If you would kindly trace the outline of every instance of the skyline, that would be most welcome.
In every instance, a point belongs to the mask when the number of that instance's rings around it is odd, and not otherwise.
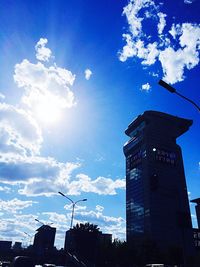
[[[113,0],[96,3],[90,0],[84,1],[79,0],[73,3],[66,1],[31,1],[27,4],[23,1],[4,1],[0,3],[1,49],[0,110],[0,215],[3,223],[0,228],[0,239],[20,241],[25,238],[24,231],[32,235],[39,226],[37,219],[45,223],[52,223],[57,228],[56,243],[57,247],[63,247],[65,232],[70,227],[71,209],[70,203],[59,195],[59,190],[75,201],[87,197],[87,202],[76,206],[74,222],[88,222],[97,224],[103,232],[112,233],[114,238],[125,239],[125,158],[123,154],[123,145],[128,140],[124,132],[130,122],[146,110],[156,110],[192,120],[193,124],[188,132],[177,140],[182,149],[189,199],[199,198],[200,180],[200,164],[199,149],[200,115],[194,107],[182,99],[168,92],[158,85],[159,79],[163,79],[174,86],[179,92],[200,104],[199,79],[200,21],[198,13],[200,5],[199,1],[179,0],[175,6],[170,3],[148,0],[122,1],[117,3]],[[193,226],[197,225],[193,203],[191,206]]]

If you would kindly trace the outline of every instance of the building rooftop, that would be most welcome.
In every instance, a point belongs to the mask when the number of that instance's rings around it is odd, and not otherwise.
[[[41,232],[42,231],[51,230],[55,231],[53,230],[57,229],[48,225],[43,225],[39,227],[36,231]]]
[[[196,198],[198,199],[194,199],[190,201],[190,202],[198,204],[200,204],[200,198]]]
[[[140,115],[132,121],[126,130],[125,133],[129,136],[133,129],[137,127],[140,123],[144,121],[148,122],[157,120],[158,121],[162,122],[163,128],[165,125],[164,121],[168,122],[171,122],[171,126],[172,124],[174,129],[174,125],[176,125],[176,134],[175,132],[176,137],[180,136],[181,135],[187,131],[192,124],[193,122],[192,120],[181,118],[177,116],[170,115],[162,112],[149,110],[150,111],[146,111],[141,115]]]

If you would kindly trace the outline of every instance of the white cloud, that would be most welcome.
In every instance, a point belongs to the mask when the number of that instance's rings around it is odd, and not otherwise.
[[[66,162],[66,164],[58,162],[53,158],[47,157],[49,158],[34,156],[36,157],[30,157],[32,156],[26,157],[22,156],[13,154],[0,154],[0,160],[1,166],[0,173],[0,177],[3,182],[6,182],[11,184],[15,182],[28,183],[28,179],[30,183],[38,182],[44,179],[47,181],[58,177],[64,170],[67,178],[67,173],[69,174],[72,169],[71,165],[74,165]]]
[[[49,41],[45,38],[40,38],[40,39],[37,43],[35,47],[36,53],[36,58],[41,61],[48,61],[51,56],[52,53],[50,49],[46,47],[45,47],[48,42]]]
[[[88,80],[89,80],[92,74],[92,71],[90,69],[86,69],[85,72],[85,79]]]
[[[98,205],[97,204],[96,209],[98,212],[103,212],[104,208],[103,206]]]
[[[82,192],[86,192],[95,193],[101,195],[115,195],[116,193],[116,189],[124,189],[125,187],[125,180],[123,179],[111,180],[113,179],[103,177],[99,177],[94,180],[93,180],[88,176],[84,174],[78,174],[77,176],[77,180],[72,181],[70,184],[69,189],[69,193],[67,194],[73,194],[77,195],[81,193]]]
[[[178,81],[180,81],[184,80],[184,75],[183,77],[184,71],[184,62],[183,53],[181,49],[180,49],[176,51],[173,48],[169,47],[162,51],[160,52],[159,59],[162,65],[164,75],[164,79],[166,82],[175,83]]]
[[[21,100],[24,108],[34,117],[41,126],[45,127],[46,123],[55,122],[60,120],[63,109],[70,108],[75,105],[75,97],[73,92],[70,87],[74,85],[75,75],[71,71],[64,68],[58,67],[55,63],[49,66],[45,66],[45,62],[43,64],[42,62],[32,63],[29,60],[25,59],[22,62],[15,65],[14,80],[18,87],[22,89],[22,96]],[[41,38],[36,45],[36,55],[37,59],[43,61],[47,61],[51,55],[51,51],[44,46],[47,44],[48,40],[44,38]]]
[[[140,40],[142,39],[132,40],[130,35],[128,34],[124,34],[123,36],[126,40],[126,44],[123,48],[123,49],[122,53],[119,54],[119,58],[122,62],[126,61],[129,57],[137,57],[140,59],[142,59],[142,62],[140,62],[144,65],[151,65],[155,63],[156,59],[156,58],[159,54],[159,52],[157,48],[157,44],[156,42],[152,43],[150,43],[145,47],[144,41]]]
[[[121,217],[116,217],[112,216],[104,215],[105,211],[104,207],[100,206],[96,206],[96,210],[84,211],[80,211],[76,212],[75,221],[74,223],[81,222],[90,222],[99,226],[101,231],[105,233],[111,233],[113,236],[113,238],[125,239],[125,219]]]
[[[50,105],[49,112],[52,110],[55,112],[54,108],[60,109],[72,107],[75,103],[74,100],[74,96],[73,92],[69,88],[69,86],[72,86],[74,81],[75,77],[71,72],[66,69],[58,67],[54,64],[48,68],[41,63],[33,64],[28,61],[29,60],[24,59],[20,64],[16,64],[15,68],[15,72],[14,79],[18,86],[25,90],[22,99],[23,103],[25,103],[33,113],[39,111],[41,106],[46,108]]]
[[[6,186],[0,186],[0,191],[4,192],[5,193],[10,193],[11,192],[11,188]]]
[[[36,161],[36,168],[34,169],[34,161],[30,166],[30,171],[29,175],[34,175],[34,171],[35,169],[35,178],[29,179],[25,184],[23,188],[19,190],[19,193],[22,194],[30,196],[37,196],[41,195],[50,196],[54,194],[57,194],[58,191],[69,191],[70,183],[70,178],[73,171],[74,170],[80,166],[80,164],[78,163],[61,163],[54,160],[56,159],[51,158],[49,159],[41,158],[41,162],[38,162],[38,167]]]
[[[10,105],[0,103],[0,150],[1,148],[0,157],[0,181],[7,184],[22,184],[25,186],[19,190],[19,193],[29,195],[54,194],[56,189],[65,185],[68,189],[68,180],[72,171],[81,165],[78,163],[64,163],[56,161],[54,158],[47,157],[42,157],[39,155],[42,142],[43,141],[41,132],[34,120],[24,111],[16,108]]]
[[[0,211],[9,212],[14,214],[18,212],[20,210],[22,210],[31,206],[35,203],[37,203],[38,202],[30,201],[23,201],[19,199],[15,198],[14,199],[6,201],[4,201],[0,199]]]
[[[148,83],[144,84],[143,83],[141,90],[146,91],[148,92],[151,88],[150,84]]]
[[[86,208],[86,206],[84,206],[76,204],[76,211],[79,210],[85,210]],[[70,204],[66,204],[64,207],[64,209],[69,210],[71,211],[72,209],[72,203]],[[67,199],[65,200],[68,202],[69,202]]]
[[[67,219],[67,216],[63,214],[61,214],[54,212],[44,212],[41,214],[46,215],[47,215],[49,219],[48,218],[48,222],[49,220],[55,223],[60,223],[60,224],[64,223]]]
[[[39,153],[41,145],[43,141],[42,135],[41,131],[36,122],[28,113],[23,110],[10,105],[4,103],[0,103],[0,147],[1,153],[16,153],[22,155],[34,155]]]
[[[4,108],[15,112],[11,113],[10,117],[7,115],[1,118],[7,118],[7,123],[3,126],[2,131],[0,161],[0,179],[3,183],[16,185],[20,185],[19,193],[30,196],[44,195],[49,196],[55,194],[59,191],[67,192],[67,194],[78,195],[82,192],[92,192],[98,194],[111,195],[116,194],[116,189],[125,189],[125,180],[121,179],[113,180],[111,178],[99,177],[93,180],[88,176],[84,174],[76,175],[75,179],[72,178],[72,172],[81,166],[79,162],[74,163],[66,162],[68,163],[59,162],[55,159],[51,157],[43,157],[39,155],[38,156],[41,142],[40,136],[34,134],[33,129],[28,127],[26,120],[25,121],[25,125],[28,132],[24,131],[24,117],[16,119],[17,110],[12,107],[4,104]],[[32,149],[30,154],[30,147],[36,148],[37,140],[40,140],[38,143],[38,149],[35,151]],[[31,135],[29,137],[29,130],[32,129]],[[13,119],[13,128],[11,123]],[[14,123],[18,124],[16,127]]]
[[[119,60],[123,62],[130,58],[137,58],[141,60],[141,64],[150,66],[158,62],[160,63],[163,71],[163,79],[172,84],[181,81],[185,79],[185,69],[189,70],[195,67],[199,62],[200,38],[200,24],[191,23],[173,24],[168,32],[165,26],[166,26],[166,14],[160,11],[161,5],[156,5],[153,0],[130,0],[128,4],[124,9],[123,14],[127,18],[129,29],[128,33],[123,33],[123,38],[126,43],[119,53]],[[152,36],[144,31],[143,22],[148,19],[150,19],[157,24],[157,35]]]
[[[123,47],[122,52],[119,52],[119,57],[120,61],[124,62],[129,58],[134,57],[132,56],[136,56],[136,49],[134,48],[134,44],[133,42],[130,34],[123,34],[123,38],[126,42],[126,45]]]
[[[18,213],[12,213],[12,217],[10,218],[1,218],[0,233],[0,239],[3,240],[7,240],[15,242],[15,241],[19,241],[23,242],[23,245],[29,245],[31,240],[32,242],[34,238],[30,238],[30,236],[33,237],[33,234],[36,228],[36,224],[34,220],[35,216],[31,214],[29,214],[23,215],[19,214],[20,210],[18,210]],[[29,237],[27,234],[26,236],[25,232],[29,233]]]
[[[183,49],[174,50],[173,48],[169,47],[167,48],[161,52],[160,51],[159,59],[162,65],[164,75],[164,79],[165,81],[173,84],[177,82],[183,81],[185,77],[184,74],[184,68],[191,69],[199,63],[199,61],[198,54],[196,50],[191,50],[188,46]]]
[[[191,4],[196,0],[184,0],[184,3],[187,4]]]
[[[149,72],[149,76],[150,75],[154,77],[159,77],[159,74],[155,72]]]
[[[200,49],[200,25],[185,23],[184,23],[179,30],[178,35],[180,35],[179,40],[179,41],[181,48],[176,51],[171,48],[166,49],[160,53],[160,60],[163,67],[163,73],[164,71],[166,81],[173,83],[180,81],[184,79],[184,69],[191,69],[196,66],[199,62],[199,54],[198,50]],[[165,62],[163,61],[168,60]]]
[[[173,38],[176,39],[177,35],[180,35],[181,33],[181,27],[183,27],[179,24],[175,24],[173,23],[170,30],[169,29],[170,36],[171,34]]]
[[[165,18],[167,15],[161,12],[159,12],[158,15],[159,19],[158,30],[158,34],[162,34],[164,29],[166,25],[166,21]]]
[[[126,15],[127,20],[129,25],[129,29],[133,37],[137,37],[141,35],[142,35],[142,22],[144,18],[142,17],[140,17],[139,11],[144,8],[149,8],[150,6],[153,10],[155,8],[155,4],[154,1],[150,0],[130,0],[127,6],[124,7],[123,11],[123,15]],[[151,17],[153,15],[150,13],[145,13],[147,14],[147,18]]]
[[[16,228],[15,222],[12,220],[8,219],[4,220],[6,219],[2,220],[1,219],[0,230],[0,236],[1,240],[7,240],[12,241],[13,239],[13,241],[19,238],[20,234],[20,231],[17,229]]]
[[[141,50],[142,56],[140,56],[140,51],[138,51],[138,57],[144,59],[142,62],[143,65],[150,65],[154,64],[159,53],[157,49],[157,43],[152,43],[148,44],[146,48],[142,47]]]
[[[123,179],[112,180],[111,178],[99,177],[93,180],[85,174],[78,174],[74,179],[72,175],[74,170],[80,167],[80,163],[69,163],[71,162],[64,163],[58,162],[53,158],[48,158],[36,156],[34,157],[26,157],[13,154],[0,154],[0,163],[1,167],[0,172],[0,179],[3,183],[20,186],[18,193],[23,195],[32,196],[50,196],[55,194],[59,191],[63,191],[68,195],[79,195],[82,193],[95,193],[101,195],[115,195],[117,189],[125,189],[125,180]],[[81,204],[80,208],[84,209]]]
[[[187,48],[191,53],[195,53],[199,55],[196,51],[200,49],[200,24],[183,23],[181,28],[180,31],[180,39],[179,37],[180,44],[183,49]]]

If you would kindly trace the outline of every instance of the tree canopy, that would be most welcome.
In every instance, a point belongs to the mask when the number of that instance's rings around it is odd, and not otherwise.
[[[98,226],[99,225],[91,224],[88,222],[86,223],[83,224],[83,223],[78,224],[78,222],[73,228],[73,230],[79,231],[90,232],[96,232],[94,233],[100,232],[100,230]]]

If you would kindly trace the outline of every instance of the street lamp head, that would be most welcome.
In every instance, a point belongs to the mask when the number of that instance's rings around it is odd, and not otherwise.
[[[64,197],[71,201],[72,205],[72,211],[71,220],[70,229],[72,229],[73,224],[73,220],[75,207],[77,203],[83,201],[87,201],[86,197],[85,199],[81,199],[74,202],[72,199],[65,195],[61,192],[59,191],[58,193]]]
[[[169,91],[169,92],[174,93],[176,92],[175,88],[174,88],[162,80],[159,80],[159,85],[160,85]]]
[[[59,191],[58,193],[63,196],[65,197],[65,195],[61,192]]]
[[[178,92],[176,91],[177,90],[162,80],[159,80],[158,84],[159,82],[159,86],[160,84],[163,88],[167,89],[170,93],[175,93],[175,94],[189,102],[197,108],[200,113],[200,106],[197,104],[192,100],[187,97],[186,97]]]

